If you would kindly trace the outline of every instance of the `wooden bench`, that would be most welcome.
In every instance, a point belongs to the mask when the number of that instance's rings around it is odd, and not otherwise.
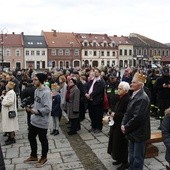
[[[156,156],[158,156],[159,152],[158,148],[151,143],[156,143],[161,142],[163,141],[162,137],[162,133],[160,132],[153,132],[152,134],[151,132],[151,137],[148,141],[147,139],[146,145],[146,149],[145,158],[150,158]]]

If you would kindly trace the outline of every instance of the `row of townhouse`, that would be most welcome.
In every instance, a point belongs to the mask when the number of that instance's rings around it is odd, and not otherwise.
[[[0,62],[0,66],[2,69],[9,68],[10,70],[26,68],[41,69],[46,68],[57,68],[84,67],[93,66],[91,67],[110,66],[118,66],[122,67],[133,66],[148,66],[152,63],[165,64],[170,64],[170,48],[169,46],[135,33],[132,33],[128,36],[121,36],[119,37],[115,35],[109,36],[106,34],[77,33],[73,33],[58,32],[54,30],[50,32],[41,31],[41,35],[24,35],[24,33],[18,34],[13,33],[11,34],[0,34],[0,43],[1,41],[0,54],[1,57]]]

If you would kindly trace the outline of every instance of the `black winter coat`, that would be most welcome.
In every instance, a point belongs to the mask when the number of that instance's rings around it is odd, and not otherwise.
[[[150,109],[149,111],[150,105],[150,101],[147,95],[144,91],[142,88],[133,98],[132,100],[131,98],[127,107],[127,110],[122,121],[122,125],[126,126],[125,127],[125,132],[127,139],[128,139],[135,142],[142,142],[148,140],[150,137]]]
[[[108,146],[108,152],[112,157],[115,160],[122,162],[127,162],[128,160],[128,141],[125,137],[125,136],[121,131],[121,124],[122,120],[127,108],[128,103],[130,99],[129,94],[127,94],[122,97],[122,98],[118,100],[115,106],[113,111],[115,112],[114,121],[115,122],[113,126],[111,126],[110,131],[109,141]]]
[[[94,84],[93,89],[93,91],[90,95],[91,100],[92,98],[92,104],[95,105],[102,105],[104,100],[104,94],[105,86],[105,82],[101,77],[101,79],[96,81]],[[88,84],[88,90],[89,90],[93,82],[93,80],[91,80]]]

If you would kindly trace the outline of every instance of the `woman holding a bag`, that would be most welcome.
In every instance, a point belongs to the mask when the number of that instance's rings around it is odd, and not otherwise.
[[[18,118],[17,113],[16,96],[15,92],[14,91],[15,83],[11,81],[9,81],[6,86],[6,95],[4,97],[2,101],[2,112],[1,110],[2,116],[2,131],[8,133],[8,138],[5,142],[5,145],[9,145],[15,143],[15,131],[19,130]]]

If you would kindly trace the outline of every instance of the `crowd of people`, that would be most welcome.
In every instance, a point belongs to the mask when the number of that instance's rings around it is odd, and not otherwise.
[[[21,99],[21,107],[25,108],[27,113],[28,135],[28,139],[30,143],[31,152],[29,157],[23,163],[27,163],[35,161],[37,168],[44,166],[47,161],[47,156],[49,147],[47,135],[50,115],[52,118],[53,128],[50,134],[56,136],[60,134],[60,122],[63,112],[66,112],[69,121],[67,122],[68,128],[68,135],[76,135],[77,131],[81,130],[81,123],[85,118],[85,114],[89,114],[91,124],[90,133],[101,133],[103,126],[102,119],[106,113],[114,120],[114,124],[110,127],[109,131],[108,152],[114,160],[113,165],[120,165],[116,170],[123,170],[128,168],[131,170],[143,170],[145,154],[145,146],[146,142],[150,137],[151,132],[150,127],[150,115],[160,119],[160,127],[158,127],[163,133],[163,137],[167,150],[166,159],[169,164],[169,148],[170,140],[167,129],[168,122],[164,120],[169,114],[164,115],[165,110],[170,107],[170,79],[169,68],[157,69],[151,69],[147,70],[139,68],[132,69],[129,67],[125,69],[122,76],[119,69],[112,67],[106,67],[101,69],[97,68],[70,69],[66,70],[48,71],[41,73],[36,73],[33,69],[15,71],[8,73],[0,73],[0,86],[2,125],[2,130],[7,138],[5,145],[15,144],[15,132],[19,129],[17,111],[19,101],[17,100]],[[38,135],[42,148],[41,158],[38,160],[37,151],[37,145],[36,136]],[[15,115],[12,119],[8,115],[9,111],[14,111]],[[109,104],[105,108],[104,103],[107,98]],[[170,168],[168,164],[167,168]]]

